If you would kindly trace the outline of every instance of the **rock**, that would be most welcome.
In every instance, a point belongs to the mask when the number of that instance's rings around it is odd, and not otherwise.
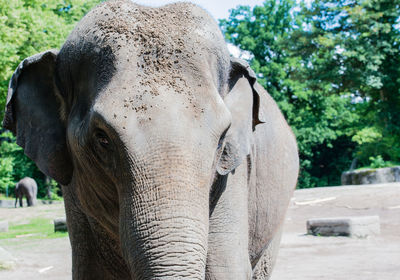
[[[9,228],[8,221],[0,221],[0,232],[8,232]]]
[[[13,200],[0,200],[0,207],[5,208],[14,208],[15,206],[15,201]]]
[[[395,167],[382,168],[374,169],[366,169],[350,171],[343,172],[341,177],[341,181],[342,185],[353,185],[372,184],[385,183],[396,182],[400,182],[400,165]]]
[[[369,236],[374,236],[380,234],[380,221],[378,216],[362,216],[358,217],[347,217],[327,218],[309,219],[307,222],[307,233],[309,234],[323,236],[344,236],[360,238],[365,238]]]
[[[68,231],[67,227],[66,218],[64,217],[60,217],[62,218],[58,218],[54,219],[54,228],[55,232],[66,232]]]
[[[63,201],[48,200],[40,200],[41,203],[45,205],[56,204],[61,204],[62,202]]]
[[[1,247],[0,248],[0,271],[3,270],[13,269],[16,265],[16,259],[7,251]]]

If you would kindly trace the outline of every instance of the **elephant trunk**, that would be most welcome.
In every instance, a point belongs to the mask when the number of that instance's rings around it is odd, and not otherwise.
[[[128,261],[133,279],[204,279],[207,253],[208,220],[209,212],[209,190],[207,186],[207,180],[201,180],[197,169],[191,164],[187,163],[174,168],[164,166],[148,172],[142,170],[134,173],[134,180],[135,184],[125,188],[120,197],[120,236],[124,257]],[[169,165],[174,166],[173,160],[169,160]]]

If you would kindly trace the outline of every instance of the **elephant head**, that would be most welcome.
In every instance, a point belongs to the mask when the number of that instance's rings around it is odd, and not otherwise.
[[[159,8],[150,8],[137,5],[129,1],[110,1],[95,8],[80,21],[59,51],[50,50],[25,59],[18,67],[11,79],[3,125],[17,135],[17,142],[44,173],[68,188],[74,186],[83,211],[98,222],[111,237],[121,244],[122,254],[132,274],[139,278],[184,277],[188,275],[204,278],[207,250],[208,221],[210,213],[210,196],[215,178],[231,173],[246,157],[250,149],[252,132],[260,121],[258,117],[259,95],[253,87],[255,76],[247,64],[230,58],[222,35],[213,19],[201,9],[188,3],[173,4]]]

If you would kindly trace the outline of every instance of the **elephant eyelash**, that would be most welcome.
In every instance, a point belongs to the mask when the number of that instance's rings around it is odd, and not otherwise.
[[[222,148],[225,138],[226,134],[230,127],[230,124],[229,126],[222,134],[218,142],[218,144],[217,149],[218,149]]]
[[[218,143],[217,149],[221,149],[223,145],[224,139],[224,137],[221,137]]]
[[[108,148],[110,144],[110,142],[108,138],[105,133],[101,131],[97,131],[95,134],[96,141],[103,147],[106,148]]]

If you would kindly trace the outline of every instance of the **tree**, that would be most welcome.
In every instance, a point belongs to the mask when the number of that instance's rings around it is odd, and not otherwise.
[[[91,0],[87,1],[81,0],[51,0],[47,1],[31,0],[0,0],[0,41],[0,108],[4,108],[9,80],[12,74],[18,65],[24,58],[43,51],[54,48],[59,48],[75,25],[92,7],[101,2],[100,0]],[[0,119],[3,119],[4,112],[1,109]]]
[[[236,9],[232,10],[229,19],[219,21],[227,40],[252,54],[251,65],[257,74],[259,81],[277,102],[296,135],[298,141],[301,163],[301,174],[299,178],[299,187],[309,187],[338,184],[340,180],[340,173],[349,166],[351,162],[352,144],[349,138],[351,129],[358,116],[353,112],[351,98],[337,92],[335,85],[330,82],[330,75],[336,72],[334,43],[324,41],[325,45],[333,44],[330,48],[321,49],[316,55],[308,49],[309,37],[307,30],[308,26],[304,25],[304,15],[296,7],[295,1],[289,0],[266,0],[262,6],[257,6],[252,10],[248,7],[240,6]],[[342,152],[337,151],[333,148],[338,146],[338,142],[343,148]],[[328,74],[327,69],[332,69]],[[317,71],[320,75],[315,75]],[[329,159],[325,158],[329,154]]]
[[[398,113],[400,108],[400,41],[400,28],[399,24],[400,14],[400,0],[348,0],[344,1],[322,0],[316,0],[308,7],[304,6],[302,11],[309,27],[308,34],[309,39],[305,45],[310,49],[314,50],[326,47],[323,42],[330,41],[335,50],[335,56],[328,61],[336,66],[335,72],[330,69],[327,73],[336,73],[336,75],[329,75],[329,81],[336,86],[338,93],[351,95],[354,101],[358,100],[354,106],[359,116],[363,116],[356,127],[352,139],[357,145],[355,156],[359,158],[362,164],[366,165],[370,157],[381,155],[384,160],[399,161],[400,157],[400,117]],[[321,74],[320,70],[317,74]]]
[[[228,41],[253,54],[250,64],[258,74],[260,82],[276,100],[296,134],[299,146],[302,171],[299,182],[299,187],[310,187],[320,185],[330,185],[339,183],[340,173],[350,166],[353,157],[362,165],[382,166],[400,161],[400,68],[400,0],[315,0],[311,2],[286,0],[266,0],[263,6],[256,6],[252,11],[249,7],[241,6],[231,11],[230,19],[219,22]]]

